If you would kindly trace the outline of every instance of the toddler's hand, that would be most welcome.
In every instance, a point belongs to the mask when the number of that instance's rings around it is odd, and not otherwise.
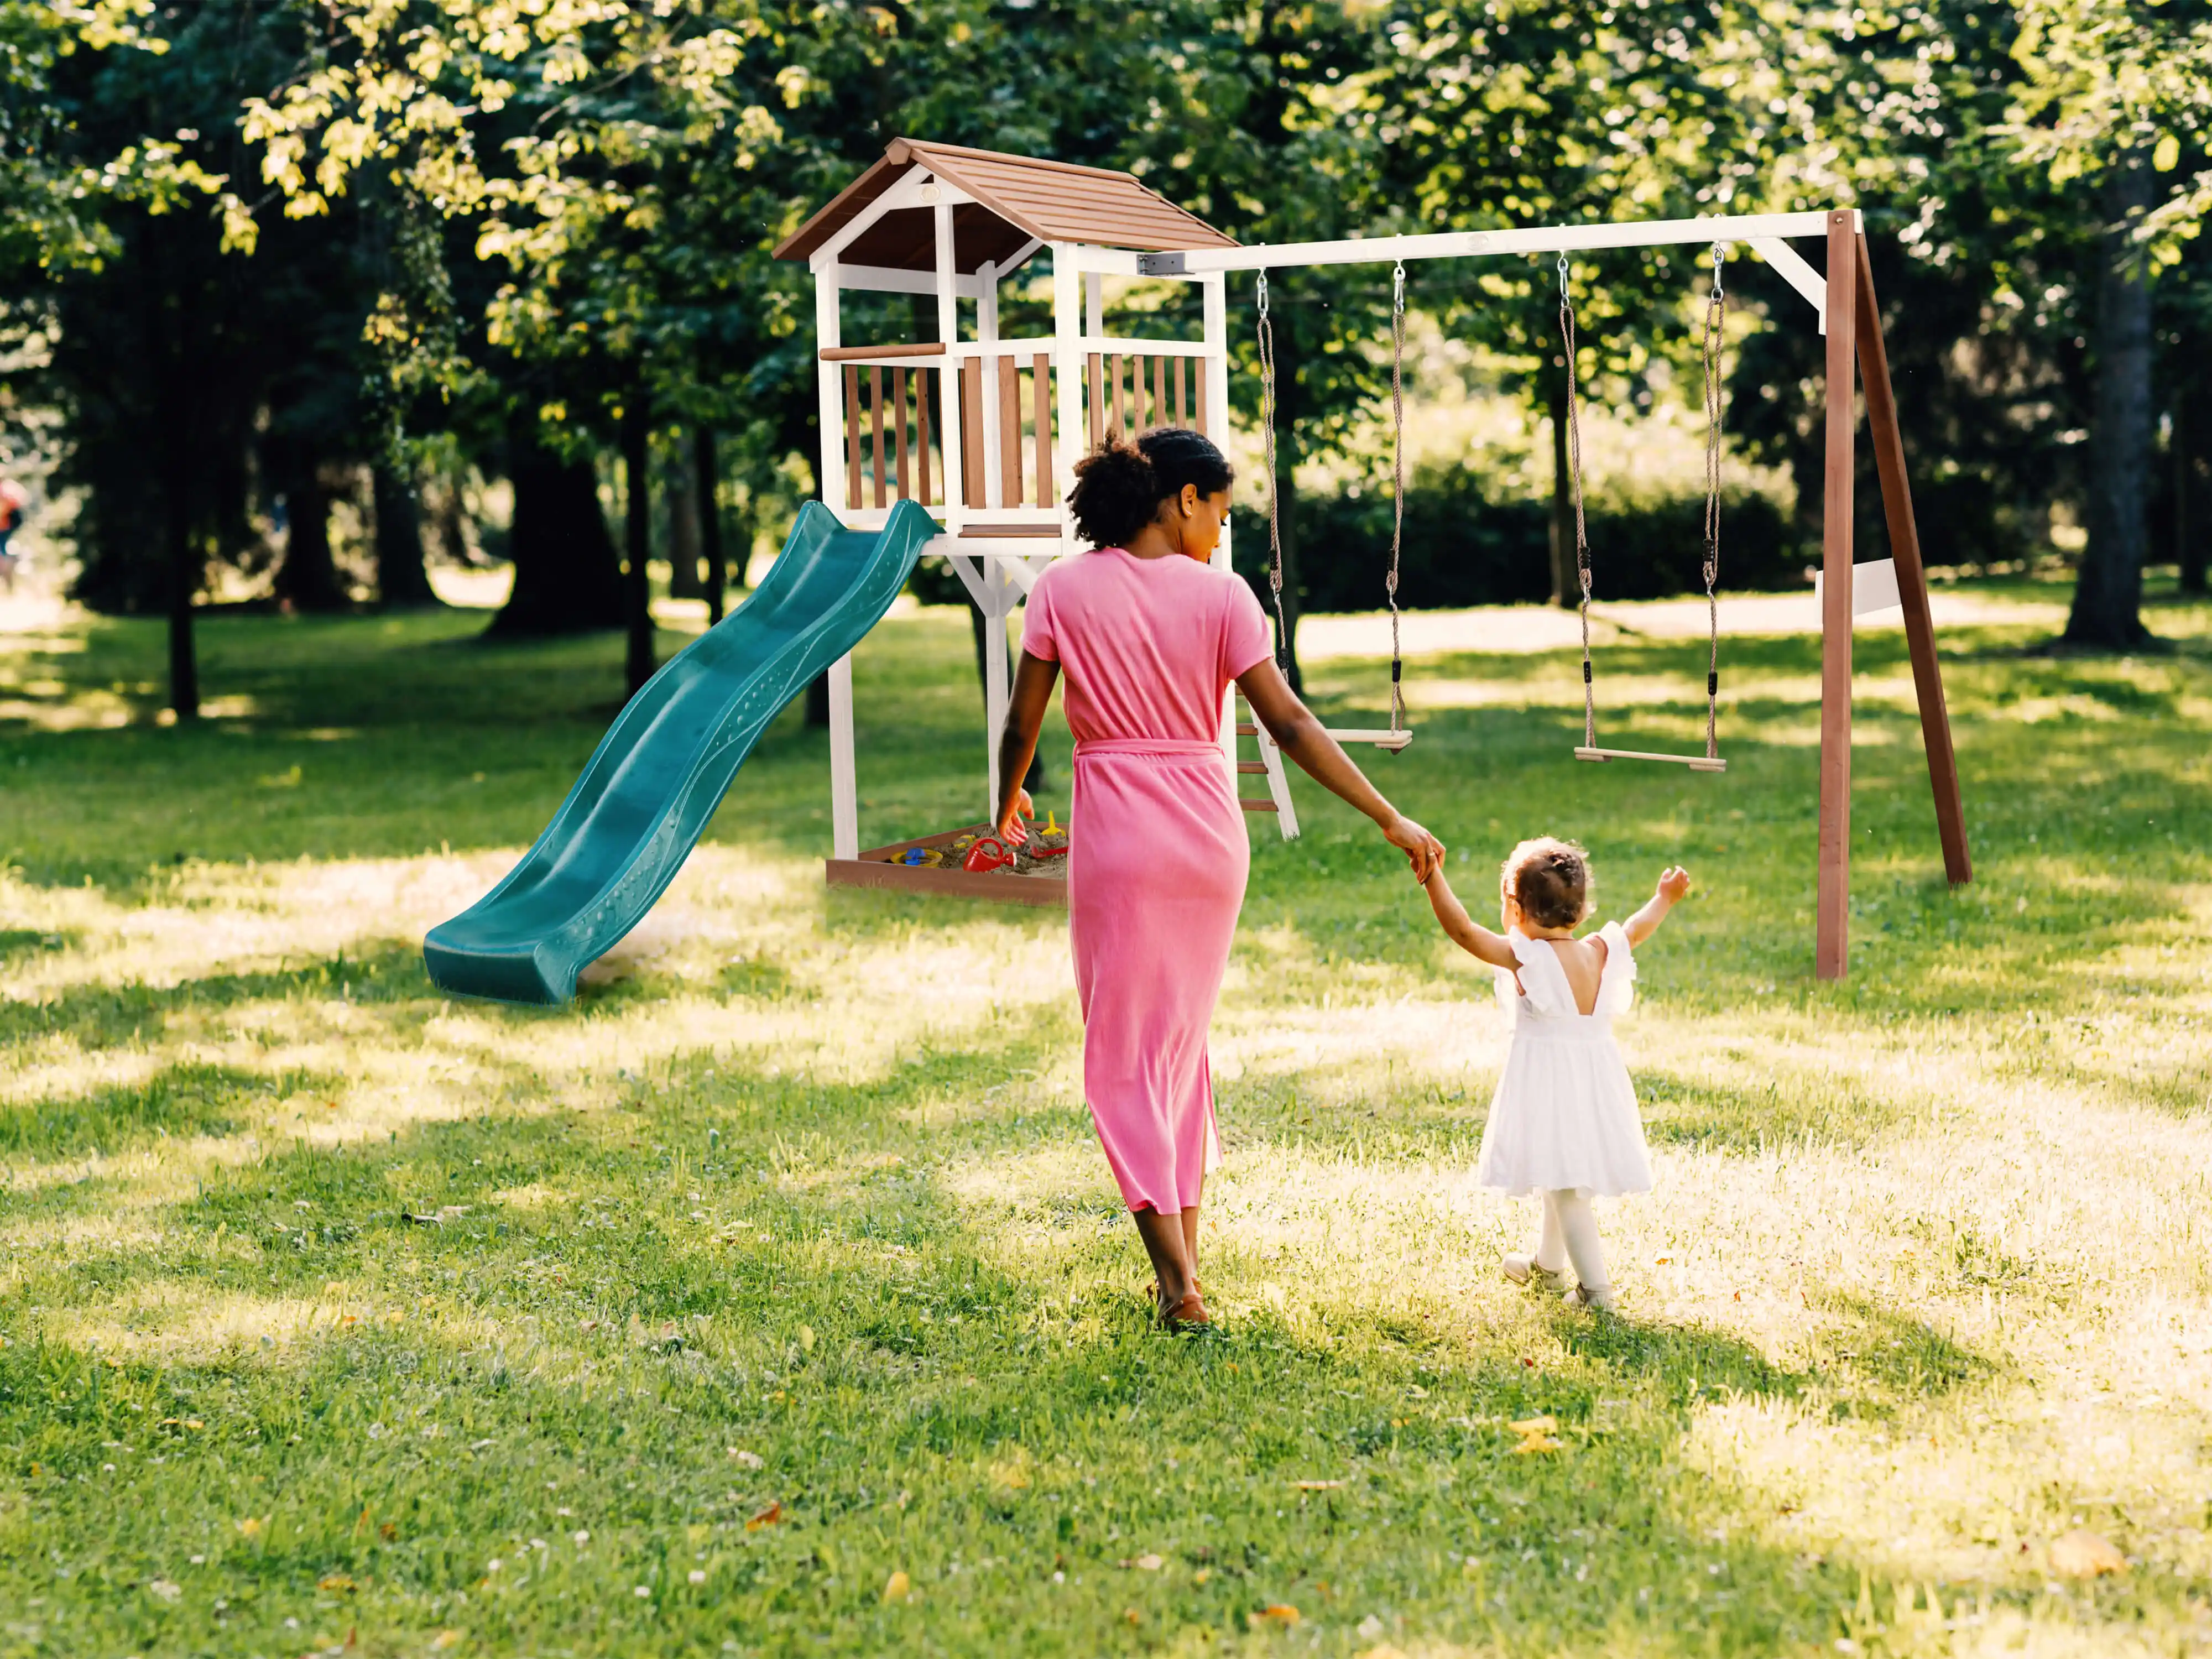
[[[1680,866],[1670,866],[1660,877],[1656,888],[1657,894],[1670,904],[1678,902],[1692,890],[1692,879],[1686,870]]]

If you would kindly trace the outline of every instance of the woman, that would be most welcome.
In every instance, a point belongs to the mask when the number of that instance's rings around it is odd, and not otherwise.
[[[1206,1038],[1248,875],[1249,846],[1218,738],[1224,691],[1233,678],[1276,743],[1311,776],[1373,819],[1423,880],[1443,850],[1430,834],[1392,809],[1290,690],[1271,658],[1266,617],[1243,581],[1208,564],[1229,511],[1232,471],[1213,443],[1195,431],[1166,428],[1130,444],[1111,438],[1079,464],[1070,503],[1081,534],[1097,550],[1048,568],[1027,601],[1021,658],[1000,749],[998,834],[1018,844],[1031,804],[1021,787],[1058,674],[1066,672],[1066,714],[1076,740],[1068,876],[1072,945],[1085,1024],[1085,1091],[1102,1144],[1155,1268],[1158,1316],[1169,1328],[1209,1323],[1196,1273],[1198,1213],[1205,1175],[1218,1161]]]

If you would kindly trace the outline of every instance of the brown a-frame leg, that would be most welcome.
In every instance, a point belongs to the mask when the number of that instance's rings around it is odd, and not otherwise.
[[[1816,975],[1822,979],[1841,979],[1848,966],[1852,623],[1853,486],[1856,382],[1862,381],[1902,606],[1948,878],[1957,885],[1972,878],[1957,768],[1935,642],[1929,603],[1864,236],[1849,209],[1830,214],[1827,240],[1826,437],[1824,498],[1821,737],[1818,890],[1816,906]]]

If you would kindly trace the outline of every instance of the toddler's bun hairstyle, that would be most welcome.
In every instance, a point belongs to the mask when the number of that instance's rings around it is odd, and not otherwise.
[[[1234,471],[1219,449],[1205,434],[1183,428],[1160,428],[1145,433],[1133,442],[1110,434],[1075,465],[1076,481],[1067,498],[1080,534],[1096,548],[1122,547],[1156,516],[1162,501],[1177,496],[1186,484],[1194,485],[1201,497],[1229,489]]]
[[[1552,837],[1540,837],[1520,842],[1504,861],[1501,872],[1501,895],[1518,902],[1522,916],[1536,926],[1543,927],[1573,927],[1590,914],[1594,888],[1587,852],[1578,845]]]

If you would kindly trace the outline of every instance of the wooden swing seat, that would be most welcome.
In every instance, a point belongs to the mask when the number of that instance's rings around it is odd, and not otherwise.
[[[1577,746],[1572,753],[1578,761],[1603,763],[1613,760],[1629,760],[1684,764],[1689,770],[1710,773],[1725,772],[1727,765],[1725,759],[1689,755],[1670,754]]]
[[[1401,751],[1411,744],[1414,735],[1412,731],[1402,729],[1395,731],[1377,728],[1324,728],[1327,734],[1340,744],[1359,743],[1371,744],[1394,753]]]

